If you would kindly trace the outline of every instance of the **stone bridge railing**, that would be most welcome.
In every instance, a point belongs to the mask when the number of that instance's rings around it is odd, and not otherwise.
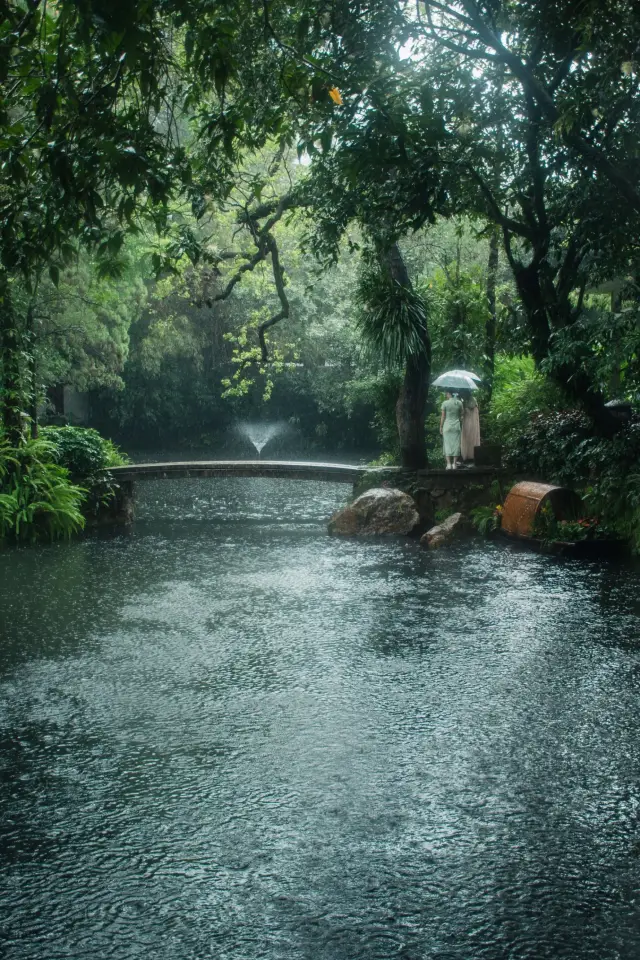
[[[140,480],[223,477],[246,477],[311,480],[355,484],[371,470],[371,468],[331,463],[256,460],[258,461],[197,461],[131,464],[120,467],[111,468],[110,473],[120,482],[134,482]]]
[[[315,462],[253,460],[233,461],[212,460],[208,461],[161,462],[134,464],[113,468],[109,471],[118,484],[118,493],[109,510],[111,519],[117,522],[130,522],[133,518],[134,487],[138,481],[201,478],[241,477],[320,481],[349,484],[357,491],[375,485],[387,484],[411,492],[418,504],[419,510],[427,515],[437,507],[449,507],[465,502],[484,502],[491,483],[502,474],[499,469],[489,467],[450,471],[439,469],[409,473],[397,467],[366,467],[357,465]]]

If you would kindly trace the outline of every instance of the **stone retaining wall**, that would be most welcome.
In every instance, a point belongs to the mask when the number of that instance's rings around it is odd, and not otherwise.
[[[422,524],[432,524],[438,511],[451,510],[465,514],[476,507],[494,505],[502,502],[504,498],[501,483],[506,474],[501,468],[465,468],[458,470],[423,470],[411,473],[393,466],[370,471],[354,485],[354,494],[359,495],[374,486],[387,486],[397,488],[412,495],[417,504]]]

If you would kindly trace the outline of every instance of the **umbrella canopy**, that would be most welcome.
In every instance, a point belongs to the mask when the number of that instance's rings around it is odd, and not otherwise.
[[[449,370],[445,375],[457,375],[469,378],[480,383],[482,378],[473,372],[467,370],[459,369]]]
[[[459,370],[451,370],[440,375],[437,379],[433,381],[433,385],[439,387],[452,390],[459,389],[474,390],[478,389],[478,383],[480,379],[477,375],[469,371]]]

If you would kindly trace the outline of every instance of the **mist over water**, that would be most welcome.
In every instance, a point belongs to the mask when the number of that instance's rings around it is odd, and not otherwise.
[[[347,495],[338,485],[247,479],[140,483],[137,522],[133,530],[49,547],[0,552],[0,955],[8,960],[123,958],[265,960],[636,960],[640,953],[640,576],[637,569],[569,563],[482,541],[432,553],[401,540],[363,542],[327,538],[323,522]]]

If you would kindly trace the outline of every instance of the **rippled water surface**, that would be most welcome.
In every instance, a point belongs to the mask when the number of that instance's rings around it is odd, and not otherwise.
[[[346,496],[346,487],[282,481],[220,480],[148,483],[132,532],[0,555],[0,953],[4,960],[95,960],[101,958],[164,960],[387,960],[503,960],[636,960],[640,955],[640,575],[632,568],[576,564],[482,542],[427,554],[414,543],[341,541],[326,537],[322,522]]]

